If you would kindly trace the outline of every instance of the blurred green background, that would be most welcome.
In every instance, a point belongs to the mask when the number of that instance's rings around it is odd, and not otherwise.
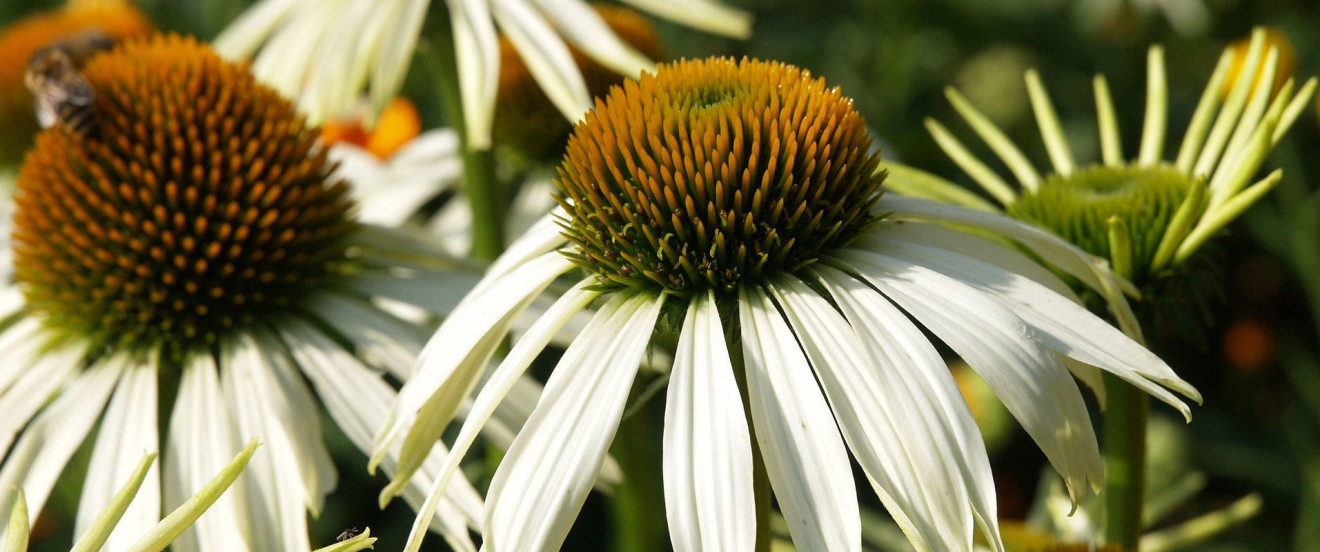
[[[1023,70],[1039,68],[1080,160],[1098,158],[1091,79],[1097,71],[1107,74],[1129,156],[1138,142],[1144,106],[1146,47],[1164,43],[1169,73],[1170,143],[1177,142],[1223,47],[1262,24],[1284,32],[1297,53],[1293,72],[1303,79],[1320,71],[1320,2],[1304,1],[1180,0],[892,0],[732,0],[755,15],[754,35],[741,42],[658,22],[673,54],[692,57],[720,54],[776,59],[806,67],[849,94],[883,142],[885,155],[965,183],[970,183],[939,150],[922,125],[924,117],[938,118],[963,137],[971,136],[944,98],[943,87],[956,86],[1010,135],[1040,165],[1047,159],[1027,102]],[[1199,551],[1273,550],[1320,551],[1320,301],[1320,127],[1313,106],[1305,112],[1265,165],[1286,171],[1281,187],[1241,219],[1219,243],[1225,270],[1216,276],[1225,292],[1207,338],[1179,343],[1168,362],[1205,395],[1191,425],[1173,424],[1179,462],[1208,476],[1208,489],[1170,518],[1174,521],[1221,506],[1251,491],[1263,494],[1264,508],[1259,516]],[[347,526],[371,526],[385,551],[399,548],[413,516],[398,502],[383,514],[374,505],[382,479],[365,476],[364,459],[326,420],[327,438],[340,464],[340,487],[314,526],[314,542],[326,544]],[[1002,515],[1006,519],[1024,518],[1038,484],[1043,455],[1012,425],[992,448]],[[250,0],[138,0],[161,28],[211,38],[246,6]],[[52,534],[33,550],[67,549],[76,485],[63,484],[37,530]],[[605,498],[592,496],[565,549],[599,550],[610,537]],[[0,26],[31,12],[63,3],[50,0],[4,0],[0,5]],[[410,81],[409,91],[428,118],[437,112],[425,86]],[[876,511],[883,511],[868,488],[860,493]],[[1169,408],[1157,404],[1156,417],[1176,418]],[[443,549],[436,538],[427,547]]]

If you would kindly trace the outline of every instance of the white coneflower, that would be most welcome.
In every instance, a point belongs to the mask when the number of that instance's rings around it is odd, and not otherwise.
[[[951,375],[921,326],[938,336],[982,375],[1062,474],[1076,497],[1103,477],[1096,439],[1081,394],[1061,359],[1073,359],[1115,374],[1187,413],[1187,407],[1165,387],[1196,399],[1198,393],[1153,355],[1058,292],[1067,289],[1057,277],[1011,248],[952,228],[973,228],[1016,241],[1056,266],[1113,296],[1118,284],[1090,256],[1041,231],[1003,217],[881,193],[883,178],[862,119],[848,99],[800,69],[777,63],[713,59],[677,62],[613,90],[577,125],[557,181],[564,210],[542,221],[495,263],[429,342],[377,442],[376,460],[402,441],[399,474],[407,475],[434,446],[463,398],[483,383],[433,493],[442,490],[485,419],[565,320],[592,305],[599,307],[558,362],[542,397],[494,475],[487,499],[483,547],[490,552],[557,550],[572,524],[614,437],[639,364],[657,331],[678,333],[664,423],[665,509],[676,550],[752,550],[756,536],[753,457],[759,456],[798,550],[859,550],[860,525],[849,451],[910,539],[922,550],[971,550],[974,523],[1001,549],[989,464],[980,435]],[[481,378],[513,321],[552,281],[577,271],[587,272],[511,346],[497,370]],[[434,501],[427,501],[417,526],[427,525]],[[384,501],[405,486],[399,481],[381,495]],[[415,530],[408,550],[417,550],[422,532]]]
[[[93,60],[82,72],[96,91],[98,129],[84,138],[55,127],[42,133],[17,176],[12,239],[5,233],[0,246],[13,251],[13,278],[0,283],[0,436],[0,517],[8,512],[15,484],[25,489],[27,509],[39,512],[66,463],[99,422],[75,527],[82,533],[144,450],[164,449],[164,475],[154,468],[106,548],[119,551],[158,520],[162,504],[177,504],[195,492],[246,438],[257,437],[267,445],[255,455],[237,493],[224,497],[175,547],[179,550],[308,550],[306,514],[317,512],[337,479],[321,437],[320,403],[354,444],[367,451],[396,394],[383,374],[402,379],[425,338],[419,328],[395,317],[383,307],[403,303],[444,313],[476,280],[449,273],[450,264],[400,234],[354,222],[347,187],[332,174],[332,165],[290,103],[202,45],[173,36],[126,44]],[[474,550],[467,531],[478,522],[481,499],[470,486],[459,485],[440,525],[457,550]],[[429,481],[418,479],[409,493],[419,503]],[[434,474],[444,456],[437,449],[428,468]]]
[[[254,64],[255,74],[285,94],[298,99],[299,106],[316,122],[351,109],[365,88],[378,110],[399,91],[432,0],[265,0],[254,5],[214,41],[219,52],[231,58],[248,58],[260,48]],[[591,107],[587,86],[565,39],[603,65],[625,75],[636,76],[654,63],[619,38],[584,0],[450,0],[445,3],[453,30],[466,128],[473,147],[489,147],[501,55],[495,26],[508,36],[549,98],[569,120],[575,120]],[[749,16],[712,0],[626,0],[636,8],[697,28],[743,38],[750,32]]]

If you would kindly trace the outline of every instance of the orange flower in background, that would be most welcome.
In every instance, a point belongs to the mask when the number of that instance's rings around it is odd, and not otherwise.
[[[321,128],[321,138],[328,145],[339,143],[349,143],[368,151],[381,160],[388,159],[403,146],[421,133],[421,121],[420,116],[414,104],[406,98],[396,98],[389,103],[376,122],[374,128],[366,128],[363,115],[358,114],[328,121]]]
[[[71,0],[65,7],[35,14],[15,22],[0,32],[0,119],[6,122],[6,131],[0,134],[0,165],[16,164],[32,142],[33,137],[39,128],[33,112],[33,98],[23,82],[28,58],[40,48],[88,29],[99,29],[116,40],[146,35],[154,32],[154,27],[145,15],[125,0]]]
[[[1262,368],[1274,359],[1274,338],[1270,328],[1258,320],[1245,319],[1232,322],[1223,335],[1223,349],[1226,360],[1234,367],[1243,372],[1253,372]]]

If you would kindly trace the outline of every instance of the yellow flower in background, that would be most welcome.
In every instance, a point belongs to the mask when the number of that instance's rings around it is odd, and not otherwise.
[[[0,31],[0,121],[4,121],[5,129],[0,135],[0,173],[8,165],[17,165],[39,129],[33,110],[33,97],[24,83],[24,75],[29,58],[37,50],[52,43],[89,29],[99,29],[115,40],[148,35],[155,29],[147,17],[125,0],[72,0],[65,7],[35,14],[12,23]]]

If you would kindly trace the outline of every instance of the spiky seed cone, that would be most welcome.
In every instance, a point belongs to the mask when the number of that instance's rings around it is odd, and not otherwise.
[[[863,118],[853,108],[852,101],[800,68],[775,62],[714,58],[661,65],[657,72],[612,89],[575,128],[556,182],[570,218],[564,223],[566,235],[578,246],[569,255],[575,263],[597,273],[604,288],[656,288],[684,296],[707,289],[729,294],[741,282],[757,282],[770,270],[795,270],[816,260],[821,251],[850,242],[872,219],[871,208],[879,196],[884,174],[875,172],[880,156],[873,154]]]
[[[228,331],[286,312],[304,293],[328,279],[345,252],[342,238],[353,230],[346,185],[328,180],[333,168],[291,103],[255,81],[246,68],[223,61],[209,48],[193,40],[170,36],[129,43],[93,60],[83,72],[97,91],[95,109],[101,120],[100,135],[83,140],[57,127],[42,132],[19,173],[15,220],[15,276],[30,305],[58,335],[90,337],[95,345],[184,349],[211,344]]]

